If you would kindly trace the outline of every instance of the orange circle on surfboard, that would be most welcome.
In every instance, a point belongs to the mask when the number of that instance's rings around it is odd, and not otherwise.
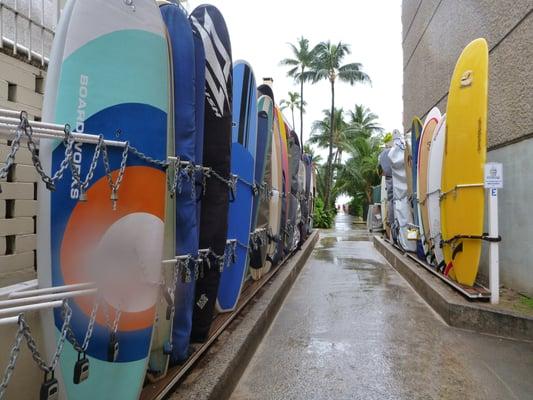
[[[157,236],[164,219],[164,202],[160,201],[165,192],[165,172],[153,168],[142,166],[126,167],[123,181],[120,187],[116,210],[112,210],[112,203],[110,199],[111,190],[106,176],[102,177],[87,190],[88,201],[78,203],[71,214],[65,229],[60,251],[60,262],[64,285],[90,281],[97,282],[97,287],[102,288],[105,301],[110,305],[108,319],[100,306],[96,321],[102,325],[106,325],[106,319],[113,321],[117,306],[115,293],[128,297],[129,301],[122,311],[119,323],[119,331],[133,331],[152,327],[157,294],[140,298],[139,293],[146,293],[145,288],[141,290],[141,285],[154,285],[159,279],[159,272],[162,253],[156,246],[145,245],[145,241],[155,242],[161,239]],[[87,316],[91,313],[94,298],[78,298],[74,300]],[[118,170],[111,175],[115,182]],[[115,300],[110,302],[105,292]],[[137,301],[131,306],[131,301]]]

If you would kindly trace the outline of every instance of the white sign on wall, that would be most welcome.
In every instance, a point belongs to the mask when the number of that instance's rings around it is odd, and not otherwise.
[[[484,176],[485,176],[484,180],[484,184],[485,188],[490,189],[503,189],[503,167],[501,163],[490,162],[485,164]]]

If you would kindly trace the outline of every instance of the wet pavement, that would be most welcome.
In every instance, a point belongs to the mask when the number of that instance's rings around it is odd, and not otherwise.
[[[461,330],[447,326],[374,248],[363,228],[357,229],[348,215],[338,215],[335,229],[321,232],[321,239],[232,395],[232,400],[339,399],[533,399],[533,343],[519,342]]]

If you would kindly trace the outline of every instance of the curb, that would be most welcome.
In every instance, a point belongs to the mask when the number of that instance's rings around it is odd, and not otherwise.
[[[497,309],[487,303],[470,302],[450,287],[446,285],[437,277],[425,270],[381,238],[374,236],[373,241],[374,247],[381,253],[394,269],[398,271],[427,303],[451,326],[459,328],[518,340],[533,341],[533,318],[509,311]]]
[[[320,235],[316,229],[303,245],[301,250],[295,253],[289,261],[281,267],[252,300],[220,336],[185,379],[173,391],[167,398],[176,400],[181,399],[215,400],[229,399],[235,387],[276,315],[292,286],[309,257]]]

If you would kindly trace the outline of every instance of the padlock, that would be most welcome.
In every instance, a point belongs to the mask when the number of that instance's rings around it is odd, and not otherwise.
[[[111,362],[115,362],[118,356],[119,352],[119,343],[115,332],[110,333],[110,338],[108,346],[108,361]]]
[[[52,370],[50,378],[48,378],[48,373],[45,373],[44,381],[40,389],[40,395],[39,400],[56,400],[59,398],[58,381],[54,377],[54,373]]]
[[[80,192],[79,199],[77,199],[81,202],[87,202],[87,194],[85,190],[83,189],[81,189]]]
[[[52,182],[46,182],[45,184],[46,188],[50,191],[55,191],[56,188],[54,183]]]
[[[112,189],[111,196],[110,198],[112,202],[112,210],[115,211],[117,210],[117,208],[118,194],[116,189]]]
[[[74,371],[73,380],[74,384],[78,384],[88,379],[89,375],[89,360],[87,358],[85,353],[79,352],[78,355],[78,359],[74,367]]]

